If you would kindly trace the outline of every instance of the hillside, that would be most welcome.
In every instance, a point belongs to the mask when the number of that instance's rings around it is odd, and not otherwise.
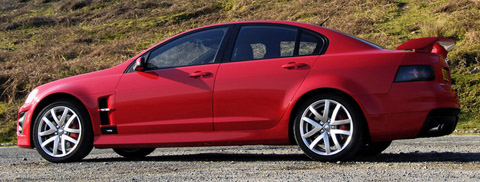
[[[400,44],[410,39],[431,36],[449,37],[457,40],[457,47],[448,55],[453,71],[453,77],[456,81],[455,89],[459,92],[462,108],[462,114],[458,129],[469,130],[480,128],[480,73],[470,73],[474,68],[480,66],[480,0],[463,0],[455,1],[437,0],[433,1],[405,0],[398,1],[388,0],[349,1],[333,0],[320,1],[310,0],[291,1],[287,0],[268,1],[264,0],[249,1],[243,0],[201,0],[197,1],[189,0],[161,1],[149,0],[145,1],[127,0],[73,0],[69,1],[49,0],[0,0],[0,67],[0,143],[15,141],[15,120],[18,107],[23,104],[26,94],[38,85],[61,78],[107,68],[122,62],[161,40],[186,30],[193,28],[216,23],[244,20],[287,20],[318,24],[332,14],[334,15],[323,25],[370,41],[392,50]]]

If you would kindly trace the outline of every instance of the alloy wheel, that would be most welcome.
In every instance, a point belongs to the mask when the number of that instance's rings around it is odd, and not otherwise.
[[[299,126],[301,138],[304,144],[313,152],[319,155],[326,156],[334,155],[345,149],[352,140],[354,129],[352,118],[349,111],[340,103],[334,100],[328,99],[322,99],[311,104],[306,108],[301,117]]]
[[[42,116],[37,132],[38,132],[38,140],[41,147],[44,152],[53,157],[63,157],[73,152],[78,146],[78,144],[82,136],[82,127],[81,122],[77,114],[74,110],[68,107],[64,106],[58,106],[52,108]]]

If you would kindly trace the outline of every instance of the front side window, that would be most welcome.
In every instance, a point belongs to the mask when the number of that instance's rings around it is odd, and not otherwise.
[[[231,61],[238,61],[258,59],[264,59],[284,57],[293,56],[294,54],[295,43],[297,35],[297,29],[293,28],[282,27],[272,26],[241,26],[233,51]]]
[[[219,48],[227,30],[227,26],[223,28],[219,28],[207,30],[190,34],[168,43],[152,51],[147,62],[147,69],[151,70],[155,69],[176,67],[194,65],[199,65],[213,63]]]

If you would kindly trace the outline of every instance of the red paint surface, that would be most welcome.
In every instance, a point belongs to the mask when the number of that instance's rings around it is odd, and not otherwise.
[[[95,136],[94,146],[101,148],[116,147],[151,147],[215,145],[266,144],[289,144],[289,126],[293,108],[304,95],[319,89],[333,89],[344,92],[356,101],[366,118],[372,140],[377,141],[416,137],[429,111],[438,108],[459,108],[458,100],[455,92],[451,90],[451,82],[443,81],[442,68],[449,68],[440,55],[446,53],[414,52],[384,50],[347,35],[325,28],[313,25],[293,22],[275,21],[253,21],[226,23],[263,23],[292,25],[318,32],[329,39],[328,50],[322,55],[282,58],[192,66],[142,72],[124,73],[129,64],[151,48],[115,67],[109,69],[59,80],[38,87],[39,92],[33,101],[21,107],[20,112],[27,112],[23,135],[18,137],[18,146],[29,148],[33,147],[30,141],[33,111],[39,111],[38,104],[45,98],[59,93],[68,94],[78,99],[89,112]],[[435,71],[436,79],[432,81],[392,83],[399,65],[432,65]],[[98,99],[108,97],[109,107],[115,110],[109,113],[110,124],[104,126],[117,126],[118,134],[103,135],[100,131],[100,121]],[[188,76],[199,71],[210,73],[200,77]],[[293,62],[303,66],[296,68],[283,68]]]

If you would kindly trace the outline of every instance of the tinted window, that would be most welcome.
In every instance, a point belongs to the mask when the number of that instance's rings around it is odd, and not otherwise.
[[[297,29],[291,28],[271,26],[242,26],[239,32],[234,48],[232,55],[232,61],[237,61],[257,59],[263,59],[283,57],[293,56],[294,52],[296,37],[297,33]]]
[[[299,51],[299,55],[310,55],[315,54],[318,52],[319,46],[320,45],[319,42],[320,42],[318,38],[310,34],[303,31],[302,32],[300,38]]]
[[[203,31],[191,34],[175,40],[160,47],[156,49],[151,53],[147,62],[147,69],[154,69],[174,67],[182,66],[206,64],[213,63],[219,47],[226,32],[228,28],[220,28],[208,30]]]

